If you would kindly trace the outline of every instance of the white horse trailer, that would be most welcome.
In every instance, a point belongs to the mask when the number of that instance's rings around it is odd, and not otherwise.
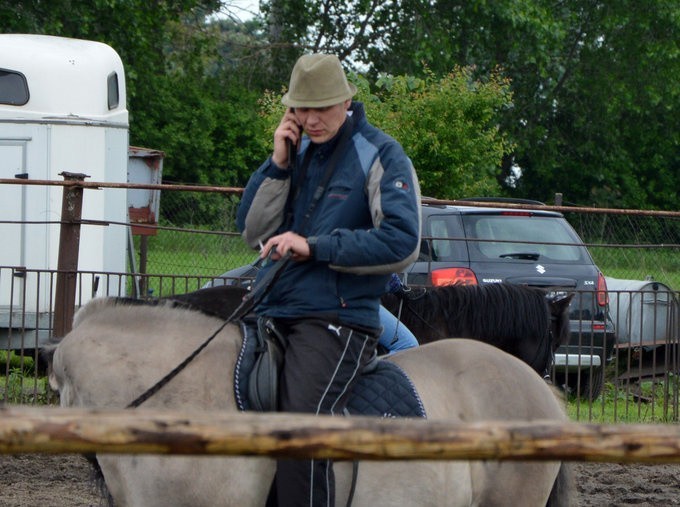
[[[123,63],[117,53],[107,45],[97,42],[42,35],[0,34],[0,178],[63,181],[62,173],[81,173],[88,176],[85,181],[126,183],[128,156],[128,117]],[[0,347],[9,345],[19,335],[13,329],[42,328],[40,342],[44,341],[54,303],[55,283],[48,270],[57,270],[60,227],[63,190],[62,186],[0,184],[0,269]],[[122,226],[83,225],[81,229],[78,271],[126,273],[127,229]],[[121,189],[84,189],[82,219],[125,223],[127,219],[126,191]],[[120,286],[79,282],[77,302],[81,304],[95,296],[120,293]]]

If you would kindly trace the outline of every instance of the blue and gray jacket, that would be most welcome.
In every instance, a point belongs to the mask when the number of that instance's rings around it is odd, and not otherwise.
[[[290,230],[303,236],[316,238],[313,260],[299,262],[291,262],[255,311],[259,314],[282,318],[327,316],[345,324],[379,328],[378,308],[379,300],[392,273],[401,271],[417,259],[420,236],[420,190],[413,165],[400,146],[394,139],[368,123],[361,103],[355,101],[350,108],[350,120],[345,122],[334,138],[320,145],[313,145],[305,135],[302,139],[298,161],[304,160],[307,150],[313,149],[304,181],[300,181],[300,172],[280,168],[269,158],[251,177],[245,189],[237,215],[237,225],[248,245],[255,248],[272,236]],[[333,149],[346,128],[352,128],[351,136],[313,213],[300,231],[314,191],[322,180]],[[265,276],[271,265],[260,270],[256,283]]]

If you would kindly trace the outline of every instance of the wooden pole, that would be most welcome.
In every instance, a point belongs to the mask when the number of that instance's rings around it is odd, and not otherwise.
[[[60,235],[59,244],[57,274],[53,328],[53,337],[63,338],[71,329],[75,309],[78,269],[81,219],[83,196],[83,187],[78,185],[63,188]],[[82,183],[87,175],[79,173],[60,172],[66,181]]]
[[[375,460],[411,460],[415,459],[456,460],[466,459],[519,460],[554,460],[611,462],[680,463],[680,427],[676,425],[605,425],[543,421],[491,421],[465,424],[415,419],[383,419],[364,417],[338,417],[275,413],[171,412],[146,409],[126,410],[98,410],[22,407],[0,407],[0,454],[35,453],[99,453],[294,457]]]

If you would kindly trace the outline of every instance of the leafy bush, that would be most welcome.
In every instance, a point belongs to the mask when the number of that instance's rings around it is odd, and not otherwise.
[[[46,377],[39,377],[37,372],[34,358],[17,354],[13,351],[0,350],[0,403],[25,404],[47,404],[52,394]]]
[[[23,375],[30,376],[35,374],[35,361],[33,357],[20,355],[17,354],[13,351],[0,350],[0,372],[4,373],[10,371],[14,371],[23,372]]]

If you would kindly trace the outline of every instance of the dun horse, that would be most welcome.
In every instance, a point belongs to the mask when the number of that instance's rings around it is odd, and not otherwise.
[[[232,382],[242,343],[240,329],[234,324],[224,325],[224,320],[165,300],[153,305],[130,304],[120,299],[95,299],[76,314],[73,330],[52,349],[50,384],[59,391],[62,406],[124,408],[184,360],[214,333],[216,337],[175,377],[145,402],[142,407],[232,411],[238,410]],[[458,422],[517,420],[566,420],[562,405],[549,386],[525,363],[498,349],[475,340],[440,340],[384,359],[397,364],[408,376],[418,392],[428,419]],[[352,502],[355,507],[407,505],[434,506],[569,505],[569,470],[558,462],[472,461],[361,462]],[[264,506],[276,465],[269,458],[236,457],[186,457],[102,455],[96,457],[115,505],[147,507],[164,506]],[[336,505],[346,505],[352,485],[352,463],[336,463]]]

